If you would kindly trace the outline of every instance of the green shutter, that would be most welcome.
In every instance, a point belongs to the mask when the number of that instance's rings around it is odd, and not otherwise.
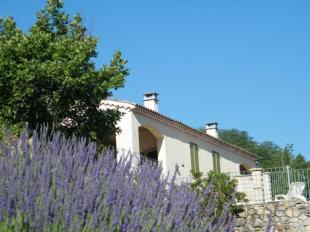
[[[216,172],[217,172],[217,167],[216,156],[215,152],[212,152],[213,167],[213,171]]]
[[[200,172],[199,168],[199,164],[198,149],[198,145],[193,146],[195,147],[195,172],[198,173]]]
[[[221,155],[217,154],[217,172],[220,173],[221,172],[220,163],[220,156]]]
[[[191,163],[191,170],[194,174],[195,172],[195,158],[194,145],[192,144],[190,144],[190,149]]]
[[[191,171],[194,173],[198,173],[199,171],[199,165],[198,150],[198,146],[195,144],[191,143],[190,146],[191,163]]]
[[[219,153],[218,153],[214,151],[212,153],[213,166],[213,170],[215,173],[219,173],[221,172],[220,163],[220,157]]]

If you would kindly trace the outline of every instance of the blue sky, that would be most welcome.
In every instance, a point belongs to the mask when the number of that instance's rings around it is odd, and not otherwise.
[[[143,92],[156,91],[160,94],[160,112],[182,121],[196,128],[207,122],[218,121],[221,128],[236,128],[247,131],[258,141],[270,140],[282,146],[288,143],[294,144],[295,152],[300,152],[310,159],[310,31],[310,1],[306,0],[287,1],[283,0],[220,0],[216,1],[202,0],[159,0],[153,1],[139,0],[91,0],[65,0],[65,9],[71,14],[79,12],[85,17],[85,24],[91,33],[100,38],[98,49],[99,55],[95,62],[100,65],[108,62],[115,50],[121,50],[128,63],[131,75],[128,77],[125,88],[116,91],[113,97],[141,103]],[[44,1],[0,0],[0,17],[13,16],[20,27],[26,31],[35,20],[35,12],[44,7]]]

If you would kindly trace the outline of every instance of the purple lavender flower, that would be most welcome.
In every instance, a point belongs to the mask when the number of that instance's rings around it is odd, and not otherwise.
[[[201,211],[201,199],[185,184],[179,185],[175,183],[175,174],[171,176],[163,176],[161,165],[157,166],[147,162],[143,162],[133,169],[130,157],[121,159],[117,163],[114,156],[115,152],[108,150],[101,154],[96,154],[96,146],[82,138],[65,139],[59,132],[48,133],[48,128],[43,127],[36,131],[22,134],[21,138],[13,144],[0,144],[0,223],[7,219],[16,219],[20,211],[24,220],[32,231],[50,230],[48,228],[60,228],[65,231],[97,230],[103,231],[232,231],[234,219],[226,209],[219,221],[214,217],[210,216],[214,211],[216,197],[210,185],[204,194],[211,196],[211,200],[206,212]],[[27,137],[32,134],[31,140]]]

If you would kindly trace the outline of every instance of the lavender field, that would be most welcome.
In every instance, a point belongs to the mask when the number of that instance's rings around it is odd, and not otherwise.
[[[48,136],[47,129],[43,128],[38,132],[32,132],[31,139],[25,131],[19,139],[7,138],[2,142],[0,153],[0,231],[148,231],[233,231],[234,217],[225,210],[220,218],[214,217],[215,197],[210,188],[206,190],[205,196],[211,199],[206,208],[201,208],[202,199],[186,185],[175,185],[175,176],[163,177],[161,167],[146,163],[141,164],[133,170],[130,159],[116,161],[112,151],[108,151],[98,154],[94,143],[88,143],[82,138],[64,139],[60,133],[55,132]]]

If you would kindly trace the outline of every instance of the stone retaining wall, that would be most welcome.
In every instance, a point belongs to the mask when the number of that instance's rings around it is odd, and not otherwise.
[[[281,232],[310,232],[310,202],[305,202],[298,199],[293,199],[291,200],[258,204],[246,205],[240,206],[240,211],[237,215],[237,220],[235,230],[235,232],[250,232],[254,231],[261,232],[265,231],[269,223],[272,226],[270,231]]]

